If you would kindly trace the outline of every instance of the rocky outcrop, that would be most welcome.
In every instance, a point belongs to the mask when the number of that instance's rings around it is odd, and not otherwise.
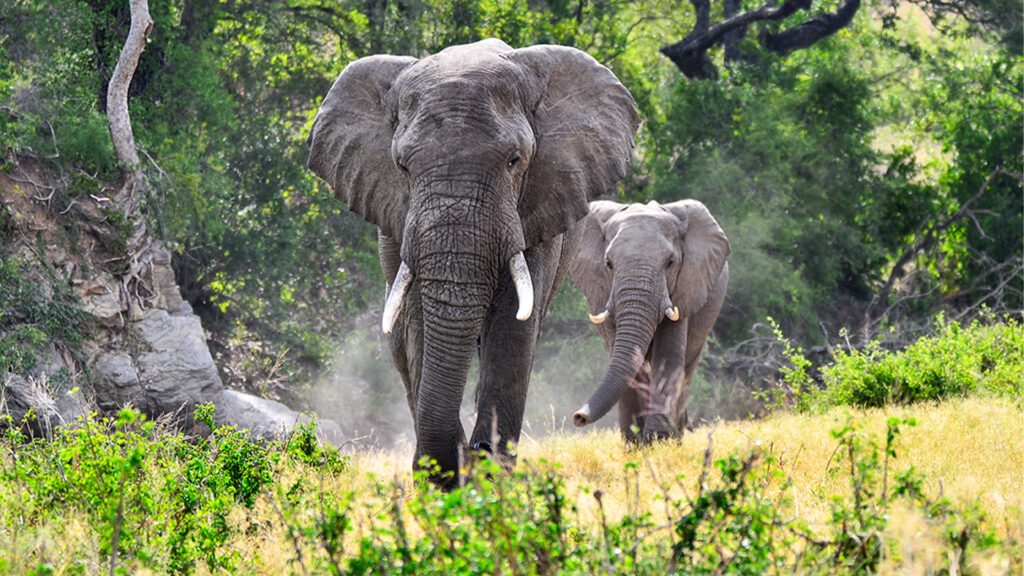
[[[188,421],[198,404],[219,401],[224,390],[215,364],[210,354],[200,320],[183,301],[173,280],[169,254],[159,248],[152,260],[149,278],[151,294],[147,308],[127,305],[121,282],[112,275],[102,271],[90,277],[75,279],[74,285],[82,310],[87,313],[95,327],[95,336],[86,348],[85,366],[91,394],[99,411],[108,413],[130,404],[151,417],[173,414],[181,421]]]
[[[44,299],[49,299],[58,283],[68,283],[74,295],[75,306],[87,317],[88,333],[86,341],[78,345],[73,355],[60,346],[50,345],[36,356],[35,366],[21,375],[7,374],[0,380],[0,414],[9,414],[7,425],[17,425],[34,435],[48,435],[57,427],[73,423],[79,416],[95,411],[107,416],[130,404],[152,418],[167,418],[190,431],[195,407],[202,403],[215,403],[219,422],[251,430],[255,436],[270,439],[285,434],[304,418],[283,404],[224,389],[200,320],[180,295],[171,264],[171,254],[154,239],[145,238],[145,226],[136,226],[128,245],[144,247],[144,251],[112,252],[110,237],[117,234],[106,225],[110,202],[102,195],[91,195],[92,202],[78,203],[76,221],[60,221],[72,217],[50,208],[45,197],[25,193],[25,183],[38,188],[45,175],[18,166],[19,176],[0,173],[0,210],[4,218],[0,233],[0,256],[30,263],[44,272],[30,278]],[[320,424],[328,440],[340,442],[340,431],[328,420]],[[72,238],[65,231],[69,226],[76,230]]]

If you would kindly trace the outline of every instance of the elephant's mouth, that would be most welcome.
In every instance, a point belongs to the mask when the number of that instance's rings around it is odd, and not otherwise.
[[[516,313],[516,319],[520,321],[528,320],[532,313],[534,306],[533,282],[523,253],[520,251],[515,253],[508,264],[510,273],[514,283],[518,300],[518,309]],[[390,334],[402,306],[404,298],[414,276],[409,266],[403,261],[398,271],[394,285],[389,289],[382,316],[382,329],[385,334]]]
[[[666,295],[662,302],[662,306],[664,310],[665,317],[674,322],[679,320],[680,315],[678,307],[672,303],[671,299]],[[598,325],[603,323],[614,316],[612,312],[612,307],[610,303],[604,311],[596,315],[587,313],[591,322]]]

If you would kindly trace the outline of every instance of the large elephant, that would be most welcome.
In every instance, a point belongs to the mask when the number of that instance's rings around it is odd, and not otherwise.
[[[681,435],[686,422],[685,408],[689,385],[709,334],[723,304],[728,282],[727,258],[731,247],[722,229],[703,204],[691,199],[663,205],[657,203],[625,205],[607,201],[592,202],[577,258],[570,269],[573,281],[584,292],[592,318],[611,352],[610,365],[601,385],[572,419],[580,427],[601,418],[618,401],[620,430],[629,441],[644,441]]]
[[[380,262],[389,284],[382,320],[396,366],[405,383],[416,432],[415,466],[423,455],[435,459],[442,472],[433,480],[449,484],[467,443],[459,412],[473,354],[479,354],[480,379],[476,395],[477,418],[469,443],[504,451],[519,438],[532,362],[543,317],[576,252],[590,198],[611,191],[627,173],[639,120],[633,99],[611,71],[580,50],[556,45],[513,49],[497,39],[449,48],[422,59],[375,54],[352,62],[340,74],[321,105],[310,134],[309,168],[329,183],[337,197],[379,229]]]

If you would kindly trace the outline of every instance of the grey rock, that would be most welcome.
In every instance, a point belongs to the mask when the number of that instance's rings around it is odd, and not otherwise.
[[[34,379],[28,379],[12,374],[5,374],[0,385],[0,428],[11,426],[20,428],[23,433],[31,437],[50,438],[60,419],[56,403],[47,390]],[[4,417],[9,415],[10,421]]]
[[[75,388],[58,394],[54,397],[54,402],[59,418],[59,422],[58,426],[74,426],[82,420],[88,417],[93,410],[93,405],[86,396],[80,389]]]
[[[170,265],[171,261],[170,255],[166,250],[160,249],[155,252],[152,258],[153,265],[152,279],[159,296],[158,306],[173,314],[177,313],[181,308],[183,301],[176,283],[173,270]]]
[[[130,403],[139,406],[145,402],[142,385],[131,357],[127,352],[120,351],[102,352],[96,356],[91,365],[92,381],[98,407],[104,411],[116,410]]]
[[[193,310],[191,306],[187,300],[182,300],[182,301],[177,311],[168,311],[172,314],[183,315],[193,315]]]
[[[282,403],[273,400],[265,399],[233,390],[224,390],[220,399],[216,403],[216,421],[222,425],[232,425],[248,431],[255,436],[268,440],[280,439],[293,429],[297,421],[297,414]]]
[[[75,388],[60,392],[54,392],[48,387],[45,379],[25,378],[12,374],[6,374],[0,384],[0,429],[10,426],[16,426],[26,435],[33,438],[52,438],[54,431],[65,426],[75,426],[81,419],[89,417],[94,407],[82,390]],[[32,416],[26,417],[31,410]],[[10,416],[9,421],[3,416]]]
[[[74,371],[74,361],[51,344],[48,344],[36,354],[36,361],[35,366],[27,373],[32,377],[39,381],[51,380],[59,375],[63,374],[65,377]]]
[[[224,425],[233,425],[240,429],[249,431],[252,435],[265,440],[281,440],[294,430],[297,425],[312,420],[316,420],[319,440],[338,446],[342,440],[342,432],[339,426],[333,421],[295,412],[282,403],[272,400],[261,398],[233,390],[224,390],[220,400],[216,405],[216,418],[218,423]]]
[[[137,356],[135,363],[139,380],[144,392],[145,404],[140,406],[148,415],[157,416],[182,410],[186,419],[190,418],[195,406],[200,403],[219,400],[223,389],[222,384],[215,365],[210,354],[199,318],[195,316],[172,316],[163,310],[155,310],[135,325],[135,333],[145,351]]]
[[[91,316],[103,326],[114,327],[120,327],[124,325],[120,295],[120,285],[113,277],[106,273],[102,273],[95,277],[82,282],[74,288],[81,303],[81,309]]]

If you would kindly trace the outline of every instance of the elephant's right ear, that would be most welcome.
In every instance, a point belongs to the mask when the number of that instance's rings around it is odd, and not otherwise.
[[[401,242],[407,208],[404,193],[408,188],[408,181],[393,163],[391,149],[393,135],[392,106],[385,105],[391,96],[392,83],[399,73],[415,62],[416,58],[376,55],[359,59],[349,64],[337,78],[320,107],[307,141],[311,149],[307,166],[330,185],[336,197],[347,204],[349,209],[380,228],[385,234]]]
[[[570,275],[574,283],[581,289],[587,301],[590,313],[595,315],[604,311],[610,296],[612,281],[612,271],[606,266],[605,255],[608,240],[605,236],[604,225],[612,215],[625,209],[627,206],[609,201],[596,201],[590,203],[590,210],[585,219],[584,229],[578,253],[570,268]]]

